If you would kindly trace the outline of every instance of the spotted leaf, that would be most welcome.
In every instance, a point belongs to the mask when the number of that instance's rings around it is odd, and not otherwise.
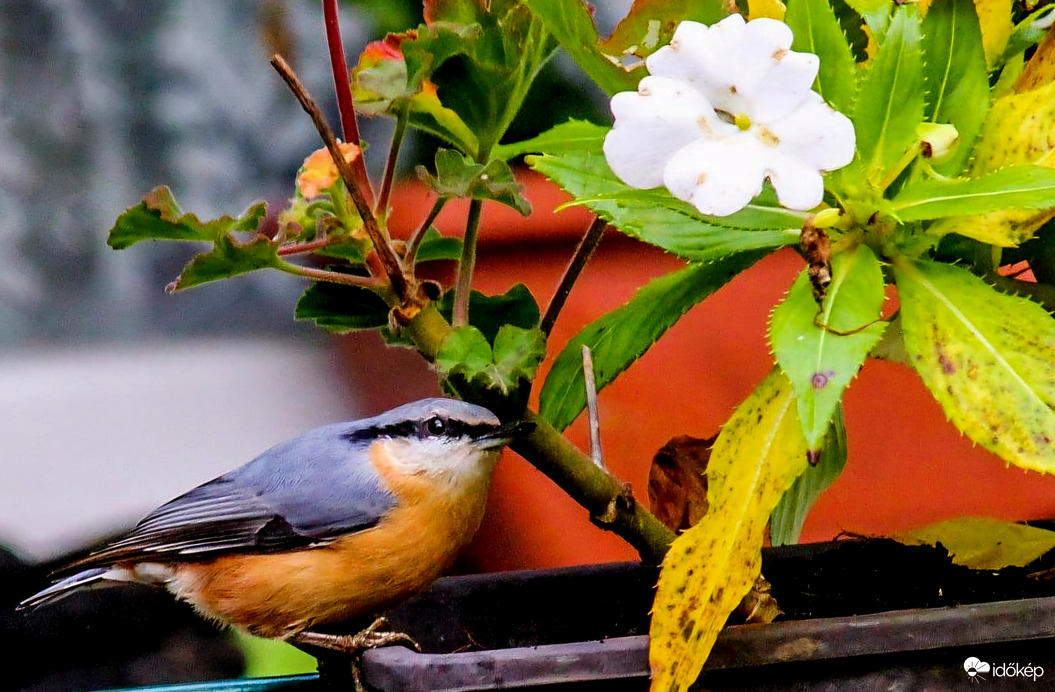
[[[726,423],[714,446],[707,472],[709,510],[702,520],[675,540],[664,560],[653,610],[650,651],[653,692],[686,691],[698,676],[726,619],[752,588],[760,572],[760,555],[767,520],[781,496],[809,463],[797,416],[792,385],[778,369],[763,381]]]
[[[813,450],[820,446],[844,391],[882,334],[886,323],[878,322],[884,298],[884,283],[878,260],[867,246],[861,245],[853,251],[835,254],[832,261],[832,279],[822,304],[818,305],[813,297],[807,271],[800,274],[785,299],[773,312],[770,328],[770,339],[777,362],[794,385],[799,415],[807,442]]]
[[[952,422],[969,438],[1009,462],[1030,470],[1055,473],[1055,320],[1041,306],[1026,299],[1000,293],[963,268],[929,261],[905,262],[896,265],[896,277],[901,303],[901,316],[905,344],[910,361]]]

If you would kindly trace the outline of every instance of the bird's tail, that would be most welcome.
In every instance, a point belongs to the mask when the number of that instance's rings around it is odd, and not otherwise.
[[[60,580],[36,594],[24,600],[17,606],[15,610],[26,610],[57,601],[70,595],[77,590],[101,588],[115,585],[129,581],[128,570],[108,566],[104,567],[89,569]]]

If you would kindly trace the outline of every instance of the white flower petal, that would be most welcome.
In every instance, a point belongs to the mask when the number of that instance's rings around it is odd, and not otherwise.
[[[742,16],[734,14],[709,27],[693,22],[682,22],[677,28],[670,44],[652,54],[645,61],[651,75],[660,75],[692,83],[715,107],[731,112],[730,98],[735,96],[733,81],[740,68],[739,54],[745,23]]]
[[[824,188],[822,175],[816,168],[806,165],[791,156],[778,154],[768,159],[767,174],[782,206],[795,210],[808,210],[818,205],[823,199]]]
[[[740,210],[761,192],[765,166],[762,150],[747,133],[738,133],[737,137],[728,137],[716,140],[700,140],[682,149],[671,159],[664,172],[664,184],[674,196],[690,203],[703,214],[725,216]]]
[[[819,69],[819,59],[816,55],[779,49],[762,59],[768,68],[752,83],[738,83],[737,87],[744,98],[752,104],[748,113],[753,122],[762,123],[769,123],[776,119],[786,116],[802,105],[812,92],[812,86]]]
[[[855,147],[855,134],[852,122],[847,117],[828,106],[816,92],[810,92],[805,103],[792,113],[768,125],[768,129],[779,141],[778,145],[787,155],[795,157],[804,164],[825,171],[835,170],[848,164],[853,159]]]
[[[611,107],[616,120],[615,125],[605,138],[604,151],[608,164],[619,178],[629,185],[640,188],[657,187],[663,183],[663,169],[669,160],[678,150],[701,137],[701,126],[705,131],[717,127],[733,127],[718,120],[709,104],[692,86],[682,81],[650,76],[642,79],[637,92],[623,92],[612,97]]]

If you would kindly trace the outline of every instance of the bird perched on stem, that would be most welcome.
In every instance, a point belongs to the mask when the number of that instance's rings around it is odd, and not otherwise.
[[[374,626],[351,638],[310,631],[317,625],[374,615],[420,591],[441,575],[475,533],[481,522],[492,473],[501,446],[526,429],[523,423],[503,424],[486,408],[450,399],[428,399],[411,403],[372,418],[322,427],[274,447],[245,465],[204,484],[156,509],[124,536],[54,573],[62,579],[22,602],[19,608],[32,608],[61,598],[76,590],[132,582],[162,585],[206,616],[263,637],[344,650],[388,642]]]

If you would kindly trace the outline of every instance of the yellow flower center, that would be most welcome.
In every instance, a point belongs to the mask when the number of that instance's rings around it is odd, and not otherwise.
[[[746,131],[750,128],[752,123],[750,119],[747,115],[743,114],[737,114],[734,118],[734,123],[736,127],[742,131]]]

